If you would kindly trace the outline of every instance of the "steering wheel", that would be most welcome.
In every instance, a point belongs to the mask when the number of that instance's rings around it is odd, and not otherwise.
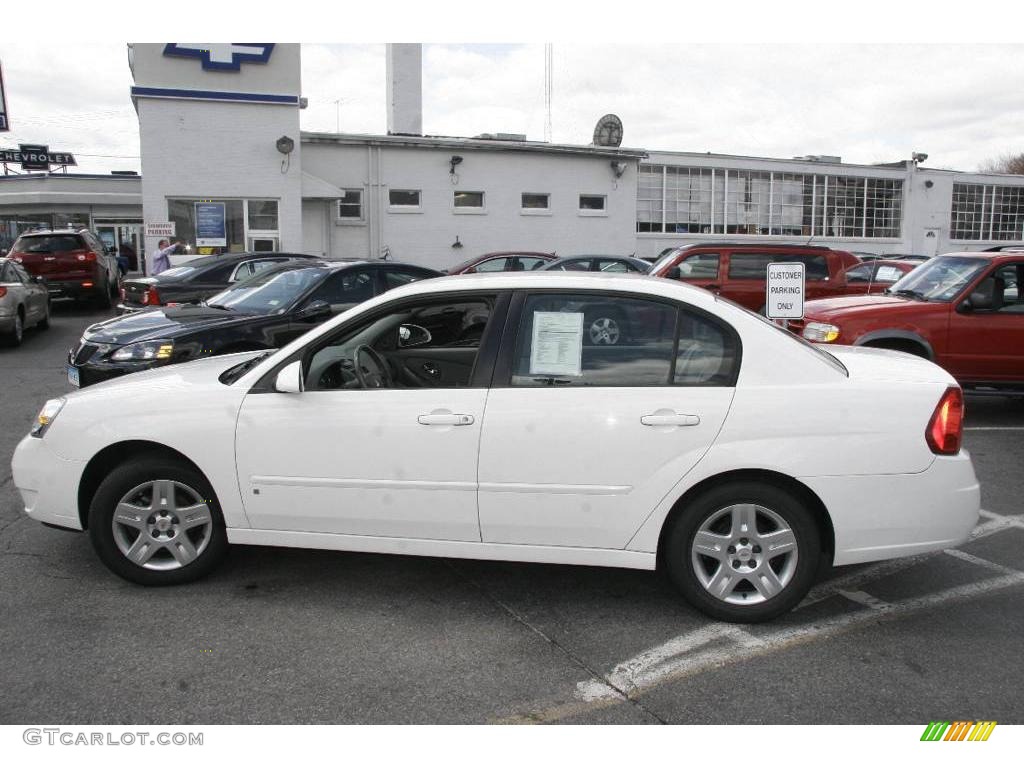
[[[393,381],[386,362],[382,356],[377,351],[367,344],[360,344],[353,353],[353,362],[356,375],[363,389],[376,388],[389,388],[393,387]],[[367,361],[372,363],[372,367],[366,365],[361,361],[361,357],[368,359]]]

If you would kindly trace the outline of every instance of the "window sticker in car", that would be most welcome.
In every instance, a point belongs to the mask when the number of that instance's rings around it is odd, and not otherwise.
[[[536,311],[533,317],[533,329],[530,362],[530,375],[565,376],[578,377],[582,375],[582,358],[584,313],[548,312]]]

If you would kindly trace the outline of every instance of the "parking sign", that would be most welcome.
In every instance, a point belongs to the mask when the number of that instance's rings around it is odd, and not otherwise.
[[[802,319],[804,314],[805,274],[805,265],[801,263],[770,263],[767,268],[766,293],[766,316],[770,319]]]

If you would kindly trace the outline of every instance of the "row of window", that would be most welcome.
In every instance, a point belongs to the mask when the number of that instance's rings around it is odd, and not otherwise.
[[[388,189],[388,209],[392,212],[415,212],[421,209],[422,189]],[[345,220],[364,220],[364,198],[362,189],[345,189],[343,197],[337,201],[337,218]],[[454,212],[486,212],[485,191],[454,190],[452,201],[452,207]],[[551,193],[521,193],[521,212],[525,214],[542,214],[551,211]],[[607,196],[599,194],[579,194],[578,199],[578,210],[581,215],[603,215],[607,207]]]
[[[637,232],[811,236],[869,238],[897,238],[901,235],[903,184],[901,179],[844,176],[643,164],[639,167],[637,210]]]
[[[979,184],[954,183],[952,197],[950,237],[955,240],[986,240],[999,241],[1024,239],[1024,187],[1003,186]]]

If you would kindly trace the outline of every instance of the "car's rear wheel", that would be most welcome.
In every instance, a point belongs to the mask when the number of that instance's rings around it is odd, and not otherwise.
[[[5,341],[11,346],[17,347],[22,343],[24,332],[24,311],[20,306],[16,312],[11,330],[6,336]]]
[[[184,583],[203,577],[219,564],[226,552],[227,542],[224,524],[215,495],[206,478],[184,462],[170,458],[151,456],[126,462],[111,472],[96,491],[89,510],[89,534],[95,550],[106,566],[117,575],[139,584],[158,586]]]
[[[691,501],[672,522],[666,538],[664,556],[669,575],[688,602],[703,612],[717,619],[734,622],[757,622],[772,619],[792,609],[807,593],[814,581],[820,559],[820,535],[813,514],[800,499],[782,488],[759,482],[737,482],[712,488]]]
[[[100,309],[110,309],[113,305],[113,299],[114,291],[111,290],[110,284],[105,281],[102,285],[97,287],[97,291],[94,298],[96,307]]]

